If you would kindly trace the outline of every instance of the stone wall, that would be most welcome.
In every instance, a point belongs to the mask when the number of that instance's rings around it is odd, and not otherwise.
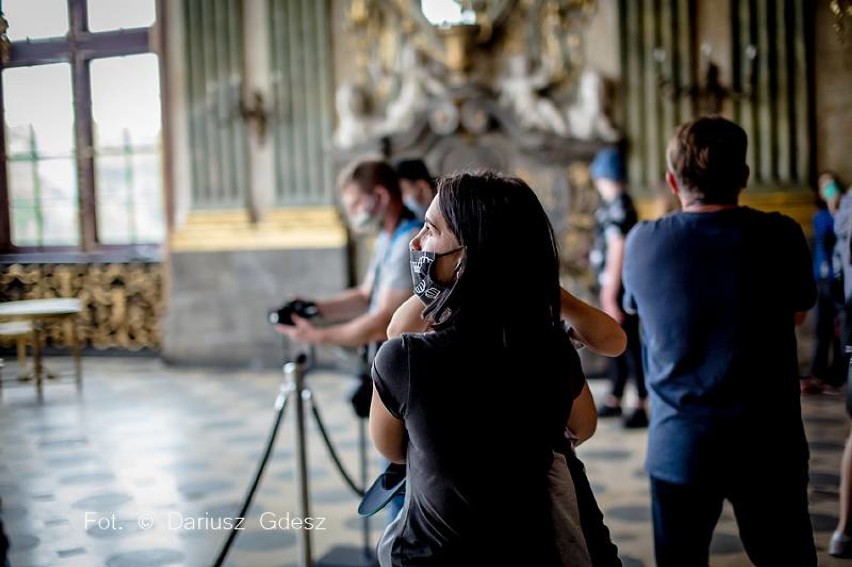
[[[192,364],[264,368],[278,366],[282,360],[284,340],[266,320],[268,310],[295,296],[311,298],[327,296],[344,288],[346,281],[344,248],[322,249],[250,250],[182,252],[171,254],[169,273],[170,277],[166,314],[162,322],[162,356],[166,362],[176,364]]]
[[[816,165],[817,171],[832,170],[848,185],[852,183],[852,161],[849,156],[852,139],[852,18],[846,18],[845,30],[839,37],[834,28],[834,17],[829,8],[829,1],[816,2],[814,48],[815,90],[815,135]]]

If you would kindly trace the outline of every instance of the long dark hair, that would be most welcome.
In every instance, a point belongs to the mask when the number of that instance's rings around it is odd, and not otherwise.
[[[532,189],[520,179],[486,171],[453,175],[439,180],[438,203],[442,214],[464,250],[456,281],[424,313],[432,322],[435,330],[451,326],[470,326],[500,330],[507,342],[559,328],[559,266],[558,247],[550,221]]]

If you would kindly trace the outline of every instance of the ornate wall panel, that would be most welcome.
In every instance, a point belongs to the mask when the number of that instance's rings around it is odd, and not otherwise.
[[[243,21],[241,0],[183,0],[184,22],[186,85],[189,119],[192,184],[192,209],[236,208],[245,207],[252,209],[251,192],[247,190],[247,135],[243,113],[249,110],[244,95]]]
[[[332,129],[332,74],[330,49],[331,43],[327,2],[314,0],[269,0],[270,50],[274,119],[271,126],[274,146],[275,181],[274,204],[281,206],[330,203],[333,197],[331,163],[328,152]]]
[[[732,0],[721,10],[718,2],[706,0],[620,0],[622,48],[622,67],[624,71],[626,132],[630,142],[629,171],[631,184],[640,194],[653,195],[662,183],[665,170],[665,147],[675,126],[698,115],[718,113],[735,119],[749,135],[749,163],[753,169],[749,186],[760,190],[794,190],[806,188],[813,175],[812,119],[813,105],[811,90],[813,67],[807,54],[812,41],[808,31],[812,28],[812,4],[795,0]]]
[[[78,322],[78,332],[83,345],[102,350],[112,348],[139,350],[145,348],[158,349],[160,345],[159,320],[163,312],[163,268],[161,264],[142,263],[110,264],[13,264],[0,267],[0,302],[29,299],[71,297],[81,299],[83,306]],[[47,327],[46,338],[49,345],[66,346],[68,342],[60,323]]]

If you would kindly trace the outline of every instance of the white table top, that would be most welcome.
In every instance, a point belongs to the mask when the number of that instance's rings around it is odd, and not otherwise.
[[[66,298],[49,298],[45,299],[24,300],[0,303],[0,318],[38,318],[77,314],[81,311],[82,305],[80,299]]]

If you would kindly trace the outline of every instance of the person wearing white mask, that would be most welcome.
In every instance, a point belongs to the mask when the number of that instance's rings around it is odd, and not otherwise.
[[[293,314],[292,325],[276,325],[277,330],[293,339],[304,343],[359,347],[387,340],[386,330],[393,314],[413,293],[409,262],[408,242],[421,230],[422,221],[415,218],[413,213],[404,206],[398,177],[393,168],[385,161],[362,161],[351,166],[342,176],[339,185],[342,203],[351,229],[358,234],[372,234],[376,236],[369,267],[362,284],[344,291],[337,295],[315,303],[317,316],[329,321],[342,321],[328,326],[316,326],[307,319]]]
[[[417,218],[423,220],[426,212],[436,193],[435,181],[424,162],[419,159],[404,159],[396,162],[396,170],[399,180],[405,206],[413,212]]]

